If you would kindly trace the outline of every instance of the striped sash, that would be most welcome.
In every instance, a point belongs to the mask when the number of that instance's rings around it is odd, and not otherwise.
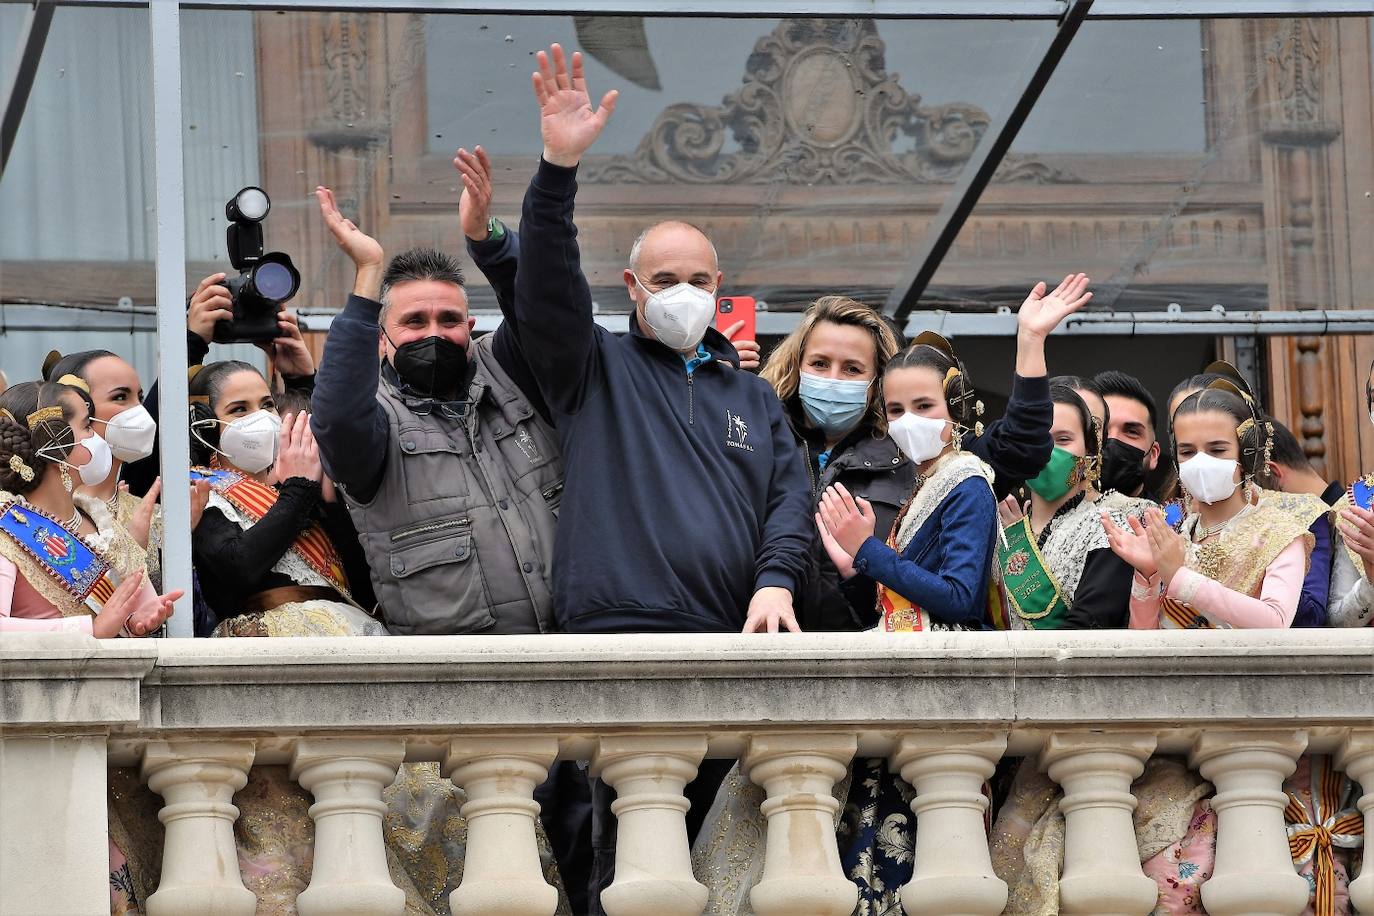
[[[1198,613],[1188,604],[1166,595],[1161,597],[1161,629],[1215,629],[1218,628],[1204,616]]]
[[[215,491],[256,524],[275,504],[279,495],[275,489],[236,471],[226,469],[197,467],[191,469],[191,481],[206,480]],[[296,537],[291,549],[347,599],[351,600],[342,560],[325,531],[315,522]]]
[[[1310,762],[1310,790],[1312,801],[1310,806],[1292,792],[1288,792],[1288,801],[1284,811],[1290,852],[1295,865],[1299,867],[1313,861],[1313,875],[1315,880],[1314,909],[1315,916],[1334,916],[1336,883],[1334,847],[1355,848],[1364,845],[1364,818],[1353,806],[1354,787],[1344,774],[1335,771],[1329,757],[1313,755]]]

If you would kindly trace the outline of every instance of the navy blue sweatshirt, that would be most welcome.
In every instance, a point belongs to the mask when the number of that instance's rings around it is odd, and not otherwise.
[[[555,545],[553,571],[555,619],[568,632],[739,632],[756,589],[777,585],[798,594],[805,584],[813,509],[806,473],[779,401],[767,382],[738,368],[738,355],[722,334],[710,328],[703,344],[712,357],[690,374],[680,354],[642,334],[632,317],[630,334],[620,338],[595,324],[589,287],[581,270],[573,214],[576,171],[541,162],[523,203],[514,307],[519,343],[559,434],[565,463],[566,482]]]

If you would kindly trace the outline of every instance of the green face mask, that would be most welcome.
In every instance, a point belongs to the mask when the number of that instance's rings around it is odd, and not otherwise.
[[[1036,494],[1048,502],[1055,502],[1083,481],[1085,459],[1055,446],[1048,463],[1035,478],[1027,481],[1026,485]]]

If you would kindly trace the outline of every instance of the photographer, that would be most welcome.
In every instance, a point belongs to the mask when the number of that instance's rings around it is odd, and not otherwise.
[[[228,276],[221,272],[203,278],[188,300],[187,319],[187,369],[205,364],[218,322],[233,320],[232,299],[229,289],[222,284]],[[281,378],[285,388],[309,392],[314,388],[314,363],[302,336],[296,316],[282,308],[277,315],[279,338],[257,344],[267,355],[271,366]],[[122,477],[130,493],[140,497],[147,493],[160,474],[159,440],[155,438],[151,455],[124,465]],[[159,387],[155,381],[143,400],[143,405],[156,423],[159,417]]]

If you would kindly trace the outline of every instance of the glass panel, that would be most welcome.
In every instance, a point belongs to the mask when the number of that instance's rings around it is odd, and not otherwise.
[[[147,8],[57,7],[11,156],[0,186],[0,291],[8,318],[0,343],[0,364],[12,382],[36,378],[43,355],[54,348],[67,352],[103,347],[128,356],[146,382],[156,376],[156,335],[153,330],[155,231],[151,71]],[[225,261],[221,185],[257,183],[257,129],[251,14],[184,12],[183,67],[188,255],[196,278]],[[19,50],[10,36],[18,36],[27,10],[20,4],[0,4],[0,72],[11,72]],[[216,348],[214,358],[239,358],[264,366],[261,352],[251,347]]]
[[[700,222],[715,239],[731,291],[764,299],[774,308],[799,308],[820,292],[852,292],[877,300],[900,272],[992,116],[1005,105],[1018,76],[1053,26],[1049,22],[808,20],[355,13],[205,11],[185,14],[188,251],[194,278],[224,266],[223,203],[244,184],[261,183],[275,203],[264,225],[266,248],[290,253],[303,275],[302,291],[294,302],[308,313],[339,309],[352,285],[351,269],[322,228],[311,193],[318,183],[333,187],[343,210],[393,254],[417,244],[465,252],[455,212],[460,186],[451,162],[456,147],[484,145],[497,169],[494,213],[513,226],[541,143],[529,79],[536,49],[556,40],[588,52],[588,79],[596,94],[618,87],[622,94],[614,119],[583,165],[578,210],[586,269],[604,311],[626,309],[621,273],[634,236],[655,219],[674,217]],[[493,310],[496,302],[487,285],[474,277],[470,293],[476,310]]]
[[[994,183],[985,191],[921,305],[974,310],[1019,304],[1030,281],[1082,269],[1095,279],[1093,309],[1154,310],[1176,303],[1187,309],[1369,308],[1351,295],[1357,266],[1350,246],[1374,234],[1374,213],[1368,205],[1374,148],[1371,132],[1371,22],[1368,18],[1105,21],[1085,23],[1017,140],[1009,158],[1038,155],[1060,178],[1040,186]]]
[[[0,259],[104,261],[151,260],[154,243],[152,205],[153,162],[148,154],[152,123],[147,9],[59,7],[55,12],[28,104],[0,185],[0,211],[9,216],[0,222]],[[0,10],[0,72],[11,73],[19,56],[16,41],[28,11],[23,5],[3,4]]]

